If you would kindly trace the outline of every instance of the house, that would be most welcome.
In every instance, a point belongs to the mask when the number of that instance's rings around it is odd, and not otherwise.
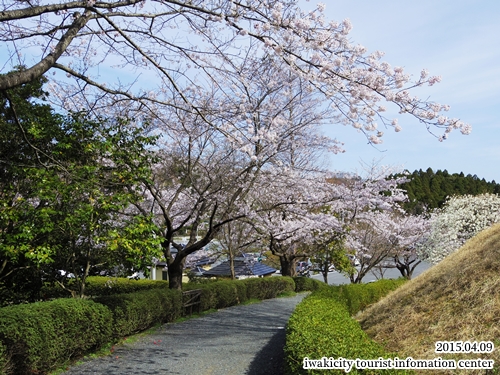
[[[168,280],[168,274],[167,263],[163,261],[160,261],[155,263],[151,269],[150,278],[153,280]]]
[[[236,259],[238,260],[234,260],[234,266],[235,274],[236,278],[241,279],[251,277],[265,277],[270,276],[276,272],[276,269],[273,268],[258,262]],[[226,261],[204,272],[202,276],[209,277],[231,277],[230,265],[230,261]]]

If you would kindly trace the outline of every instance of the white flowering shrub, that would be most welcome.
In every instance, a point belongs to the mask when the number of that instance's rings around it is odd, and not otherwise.
[[[434,264],[438,263],[451,253],[457,250],[469,239],[481,231],[500,221],[500,197],[495,194],[483,194],[485,195],[473,196],[469,195],[450,197],[442,209],[435,212],[431,220],[431,232],[429,237],[420,248],[420,256],[425,259]]]

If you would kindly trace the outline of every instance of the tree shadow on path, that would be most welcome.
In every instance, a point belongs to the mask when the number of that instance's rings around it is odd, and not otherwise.
[[[284,368],[284,347],[286,339],[286,330],[283,328],[279,328],[266,345],[260,350],[252,361],[249,368],[247,375],[282,375]]]

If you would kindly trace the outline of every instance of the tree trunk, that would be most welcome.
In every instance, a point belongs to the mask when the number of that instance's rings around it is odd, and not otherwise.
[[[182,290],[182,281],[185,258],[183,258],[183,259],[179,261],[175,260],[169,265],[168,266],[169,288],[170,289]]]
[[[323,274],[323,279],[326,285],[327,284],[328,286],[328,276],[329,266],[326,264],[324,264],[321,270],[322,276]]]
[[[361,272],[361,269],[359,272],[351,274],[350,277],[350,279],[351,283],[355,284],[359,284],[361,283],[363,278],[366,274],[369,271]]]
[[[234,265],[234,255],[231,248],[230,250],[229,248],[229,255],[230,273],[231,279],[234,280],[236,279]]]
[[[411,281],[412,275],[416,267],[417,266],[422,262],[419,260],[408,261],[404,263],[402,262],[397,258],[395,258],[396,267],[400,272],[403,277]],[[412,265],[415,261],[416,263]]]
[[[288,276],[292,277],[296,276],[296,266],[295,257],[288,255],[280,255],[281,272],[282,276]]]

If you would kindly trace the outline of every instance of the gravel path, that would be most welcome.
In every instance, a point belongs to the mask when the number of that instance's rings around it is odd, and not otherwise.
[[[70,368],[64,375],[87,375],[94,374],[105,375],[161,374],[196,375],[243,375],[282,375],[283,355],[283,348],[285,341],[285,326],[295,307],[306,294],[302,293],[291,297],[266,300],[256,304],[230,307],[205,316],[180,323],[165,324],[152,334],[143,337],[137,342],[117,347],[113,355],[88,361]]]

